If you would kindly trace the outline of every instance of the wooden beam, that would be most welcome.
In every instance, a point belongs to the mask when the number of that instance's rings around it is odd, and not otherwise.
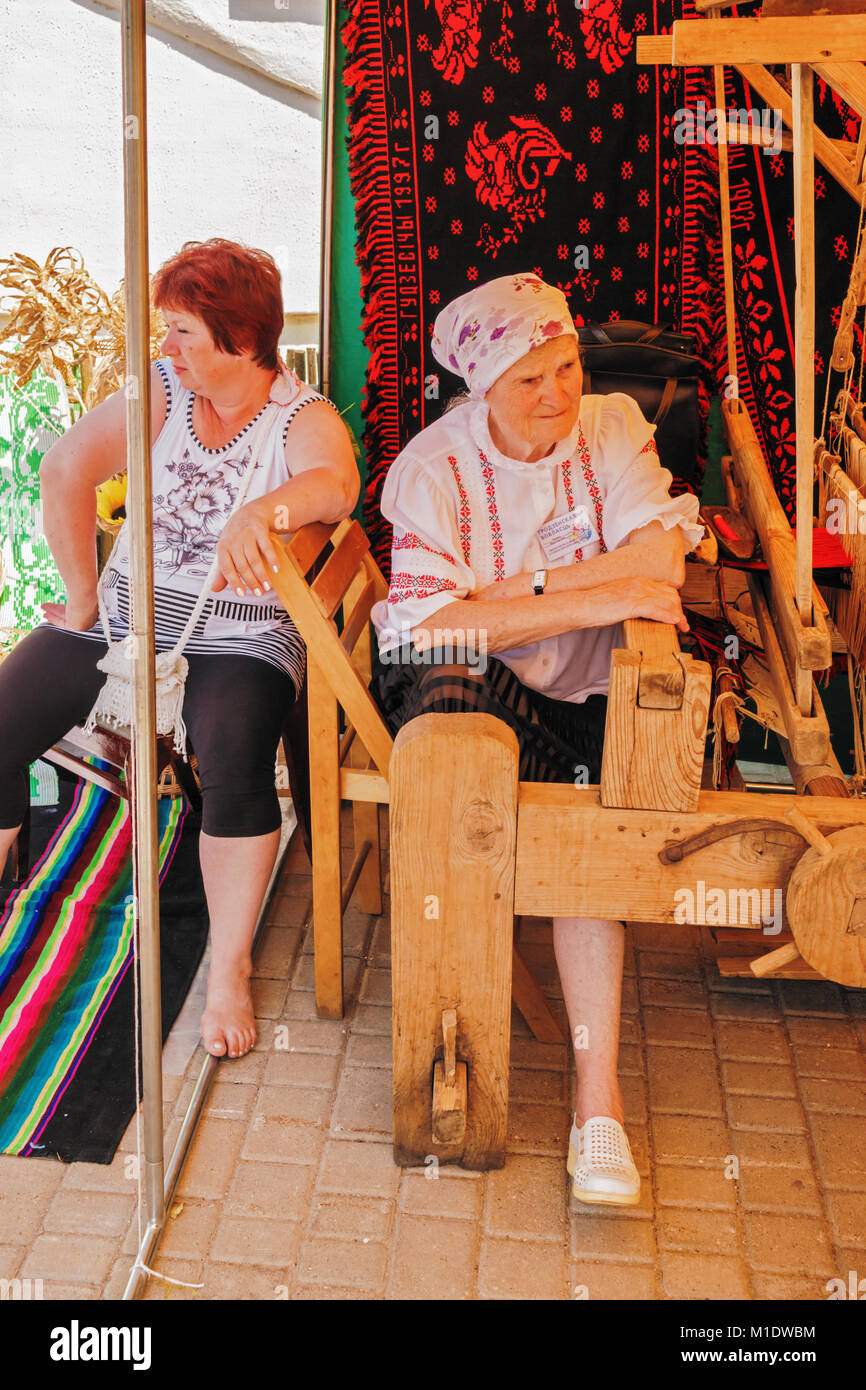
[[[601,776],[601,799],[605,805],[664,810],[695,807],[700,786],[711,690],[710,665],[680,652],[674,627],[639,620],[623,624],[624,641],[629,645],[612,653]]]
[[[321,1017],[341,1018],[343,1011],[343,974],[342,929],[338,715],[337,702],[322,671],[312,653],[308,652],[307,667],[310,767],[314,961],[317,1012]]]
[[[792,777],[797,795],[849,797],[850,793],[846,779],[831,744],[825,759],[818,763],[805,763],[798,761],[787,739],[779,736],[778,741],[784,758]],[[815,706],[823,711],[823,707],[817,687],[814,692]]]
[[[795,298],[794,303],[795,355],[796,501],[796,601],[802,625],[811,627],[813,623],[812,586],[813,464],[814,449],[815,251],[813,117],[813,82],[811,68],[796,62],[792,69],[792,87],[795,142],[794,159]],[[811,705],[811,680],[794,680],[795,690],[801,713],[809,714]]]
[[[815,73],[830,85],[857,113],[862,118],[866,118],[866,68],[862,60],[866,49],[864,45],[859,56],[862,61],[842,63],[827,61],[817,61],[813,63]]]
[[[863,0],[764,0],[761,11],[762,17],[790,16],[795,15],[802,16],[820,14],[863,14]],[[704,6],[705,0],[699,0],[695,7],[701,10]]]
[[[646,65],[670,65],[672,61],[672,40],[670,35],[637,37],[635,49],[636,63]]]
[[[395,740],[391,773],[392,800],[391,823],[394,1157],[398,1164],[421,1165],[429,1155],[476,1169],[502,1167],[505,1157],[511,1016],[514,860],[516,834],[518,747],[513,730],[493,717],[467,713],[422,715],[402,727]],[[468,1092],[465,1137],[440,1144],[431,1131],[431,1084],[436,1053],[442,1046],[442,1013],[453,1008],[458,1016],[455,1052],[468,1067]]]
[[[538,1041],[556,1044],[569,1043],[569,1036],[553,1012],[538,983],[521,955],[515,941],[513,952],[512,971],[512,992],[513,1002]]]
[[[804,714],[796,701],[770,613],[761,579],[756,573],[749,573],[747,577],[754,610],[777,701],[793,754],[798,761],[809,765],[825,761],[829,751],[829,728],[823,710],[814,705],[815,686],[810,673],[806,673],[809,683],[809,700],[808,713]]]
[[[771,108],[779,109],[783,122],[790,130],[793,125],[793,99],[766,68],[757,64],[743,63],[735,65],[736,69]],[[824,133],[815,126],[814,131],[814,151],[816,157],[833,177],[860,205],[862,187],[859,181],[859,173]]]
[[[363,679],[343,648],[334,624],[324,617],[320,601],[307,583],[293,554],[285,550],[278,536],[272,533],[271,537],[280,562],[279,569],[272,579],[274,589],[299,631],[310,652],[314,652],[322,672],[373,759],[380,773],[387,779],[393,741]],[[337,528],[332,539],[339,543],[342,538]]]
[[[333,552],[328,558],[319,574],[312,582],[311,589],[325,617],[329,619],[333,617],[362,561],[362,557],[369,549],[369,539],[356,521],[338,541],[336,531],[331,542],[336,544]]]
[[[691,905],[694,915],[708,925],[737,925],[761,931],[762,923],[754,921],[754,899],[741,896],[751,890],[784,891],[791,868],[806,848],[785,819],[788,808],[798,804],[825,833],[852,825],[866,825],[866,801],[856,798],[819,797],[795,798],[789,793],[701,792],[695,812],[651,812],[603,807],[597,787],[573,787],[562,784],[520,783],[514,911],[531,916],[576,916],[673,923]],[[773,831],[747,831],[716,841],[677,862],[663,863],[658,855],[666,846],[720,826],[753,819],[757,813],[780,823]],[[727,898],[725,915],[708,892],[721,887]]]
[[[390,795],[388,782],[379,772],[342,767],[340,774],[340,795],[343,800],[389,804]]]
[[[685,692],[685,679],[676,627],[671,625],[642,619],[628,619],[623,622],[623,648],[641,655],[641,664],[638,688],[638,703],[642,708],[663,709],[681,709]]]
[[[735,464],[737,484],[744,496],[748,517],[757,530],[771,578],[773,613],[789,672],[793,678],[797,667],[804,672],[827,669],[832,659],[832,644],[823,613],[815,608],[813,626],[803,626],[796,604],[796,547],[788,519],[777,496],[748,412],[740,400],[724,400],[722,404],[722,414]]]
[[[729,119],[727,123],[727,145],[745,145],[758,146],[764,148],[768,147],[769,143],[764,137],[760,128],[750,128],[743,132],[738,121]],[[793,138],[789,132],[782,132],[779,137],[781,150],[788,152],[793,151]],[[723,145],[720,140],[719,144],[720,152]]]
[[[800,17],[675,20],[665,49],[658,48],[656,35],[636,40],[636,59],[638,64],[665,63],[677,66],[705,66],[745,62],[774,63],[806,63],[816,65],[861,64],[866,48],[866,15],[813,15]]]

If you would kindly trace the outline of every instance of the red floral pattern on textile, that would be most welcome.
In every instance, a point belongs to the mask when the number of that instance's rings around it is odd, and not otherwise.
[[[607,548],[603,539],[602,522],[602,496],[592,466],[589,450],[580,426],[578,438],[578,447],[582,473],[594,506],[601,553],[605,553]],[[571,460],[565,460],[562,465],[563,480],[568,510],[573,511],[575,507],[571,471]],[[576,547],[574,558],[576,564],[583,560],[583,547]]]
[[[450,455],[448,461],[452,469],[458,490],[459,501],[458,518],[458,529],[465,563],[471,567],[470,557],[471,553],[471,514],[467,494],[460,473],[456,458]]]
[[[494,469],[482,451],[478,450],[481,462],[485,493],[487,498],[488,521],[494,558],[494,583],[505,578],[504,559],[504,547],[496,497]]]
[[[556,139],[548,128],[534,118],[511,116],[510,120],[516,128],[493,140],[487,136],[487,122],[477,122],[466,148],[465,171],[475,185],[477,200],[494,211],[508,211],[510,219],[498,237],[491,233],[487,223],[477,244],[494,257],[507,242],[516,241],[526,224],[544,216],[546,190],[541,179],[553,176],[562,159],[570,160],[571,156]]]
[[[435,575],[415,575],[404,572],[393,572],[391,578],[391,584],[388,596],[388,603],[393,604],[409,599],[423,599],[438,593],[453,590],[457,587],[455,582]]]
[[[578,424],[578,453],[582,474],[594,508],[596,524],[599,537],[600,553],[606,553],[607,549],[603,535],[603,498],[592,466],[591,455],[580,424]],[[575,552],[575,562],[580,562],[583,558],[583,547],[578,547]]]
[[[350,173],[359,233],[357,246],[369,362],[364,400],[366,477],[364,516],[375,557],[387,574],[391,551],[390,528],[378,509],[387,468],[412,436],[437,419],[457,382],[443,373],[438,396],[425,394],[426,377],[439,371],[428,346],[434,312],[473,284],[533,268],[564,291],[577,323],[639,317],[693,336],[702,365],[698,385],[701,420],[706,421],[711,397],[727,388],[717,150],[707,145],[678,145],[673,137],[677,110],[716,105],[712,73],[701,68],[637,67],[633,35],[670,32],[675,20],[694,17],[694,0],[688,0],[424,0],[347,0],[343,71],[350,112]],[[794,516],[793,260],[785,229],[790,212],[790,152],[731,145],[729,152],[739,395],[751,415],[784,507]],[[831,178],[816,174],[819,226],[828,252],[816,262],[816,356],[826,363],[832,346],[832,319],[844,296],[857,229],[857,206]],[[816,120],[830,138],[857,140],[860,120],[820,79],[815,84]],[[730,66],[724,74],[726,108],[762,107],[761,99]],[[673,479],[672,493],[701,486],[705,433],[690,477]],[[583,263],[581,243],[605,247],[605,260]],[[464,229],[457,240],[449,232],[455,216]],[[435,139],[424,123],[439,119]],[[824,382],[816,394],[819,421]]]
[[[619,68],[632,49],[633,35],[621,28],[621,0],[598,0],[580,16],[580,27],[584,40],[586,56],[590,61],[599,61],[605,73],[611,74]]]
[[[480,18],[483,0],[435,0],[436,12],[442,27],[442,40],[439,46],[433,50],[431,57],[433,65],[448,82],[462,83],[467,68],[475,68],[478,62],[481,33]],[[429,7],[429,0],[425,0],[425,8]]]
[[[658,451],[654,439],[647,440],[647,442],[639,452],[639,456],[646,454],[651,454],[658,457]]]
[[[564,488],[569,512],[574,510],[574,503],[571,473],[571,460],[564,460],[561,466],[562,470]]]
[[[392,547],[393,551],[420,549],[444,559],[452,564],[456,564],[455,559],[448,553],[434,548],[428,545],[416,534],[410,531],[402,537],[394,539]]]

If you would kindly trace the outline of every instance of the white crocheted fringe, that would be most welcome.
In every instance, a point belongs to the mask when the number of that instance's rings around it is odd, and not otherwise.
[[[99,669],[107,671],[107,676],[84,726],[85,733],[92,733],[98,725],[113,729],[128,729],[132,727],[134,716],[134,695],[129,662],[114,655],[117,648],[113,648],[97,665]],[[156,664],[156,731],[158,735],[174,734],[173,749],[186,759],[186,728],[182,715],[188,664],[183,656],[171,652],[158,654]]]

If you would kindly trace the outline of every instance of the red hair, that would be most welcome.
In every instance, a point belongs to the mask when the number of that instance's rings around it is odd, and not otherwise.
[[[201,242],[188,241],[178,253],[163,264],[154,277],[153,296],[156,307],[187,311],[205,322],[217,349],[234,356],[250,350],[258,366],[276,371],[279,365],[277,346],[284,323],[280,273],[274,260],[267,252],[217,237]]]

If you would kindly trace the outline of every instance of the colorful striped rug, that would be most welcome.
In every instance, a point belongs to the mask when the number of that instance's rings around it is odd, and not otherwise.
[[[24,1155],[47,1151],[40,1139],[98,1035],[102,1021],[133,960],[131,821],[128,804],[89,783],[79,782],[70,809],[32,869],[26,884],[11,892],[0,915],[0,1153]],[[164,881],[181,839],[188,808],[181,798],[162,798],[158,804],[160,883]]]

